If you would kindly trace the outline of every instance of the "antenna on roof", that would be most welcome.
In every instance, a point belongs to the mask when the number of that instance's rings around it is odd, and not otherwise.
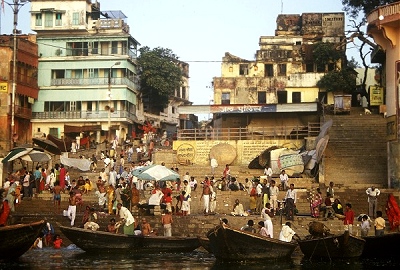
[[[281,14],[283,14],[283,0],[281,0]]]

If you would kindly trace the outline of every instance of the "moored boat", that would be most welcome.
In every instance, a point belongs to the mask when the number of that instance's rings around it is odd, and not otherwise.
[[[297,244],[286,242],[239,230],[232,228],[223,223],[222,223],[213,229],[206,234],[210,241],[210,248],[216,259],[237,261],[238,260],[252,260],[275,259],[289,258],[292,254],[297,246]]]
[[[25,224],[19,224],[0,227],[0,260],[10,260],[18,258],[31,248],[37,238],[41,232],[44,226],[45,222],[43,220],[41,221]]]
[[[201,245],[196,237],[175,237],[153,236],[141,236],[117,234],[99,231],[93,231],[85,229],[72,227],[59,226],[61,231],[70,241],[83,250],[89,252],[125,252],[134,254],[141,253],[151,253],[168,252],[172,253],[177,252],[189,252],[194,250]]]
[[[344,258],[353,258],[360,257],[364,249],[365,243],[366,242],[364,239],[351,235],[347,232],[339,235],[328,235],[319,237],[310,235],[303,239],[297,240],[299,245],[302,252],[306,258],[325,258],[329,259]]]
[[[364,249],[361,257],[372,258],[396,258],[400,260],[398,251],[396,247],[400,242],[400,231],[395,233],[389,233],[382,236],[367,236],[362,238],[366,241]]]
[[[210,247],[210,240],[206,237],[198,237],[198,239],[200,243],[201,247],[203,247],[207,252],[212,253],[212,251]]]

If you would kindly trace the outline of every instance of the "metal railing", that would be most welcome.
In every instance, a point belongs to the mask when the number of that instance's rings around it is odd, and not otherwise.
[[[63,111],[41,112],[32,112],[32,119],[86,119],[101,120],[108,119],[108,112],[106,109],[101,111]],[[111,113],[110,118],[113,119],[120,118],[124,118],[129,119],[133,121],[137,118],[135,114],[127,111],[122,110],[118,110]]]
[[[97,85],[108,85],[108,78],[106,77],[101,77],[97,78],[64,78],[52,79],[51,81],[51,85],[57,86],[82,85],[86,86]],[[119,77],[117,78],[111,78],[111,84],[114,85],[127,85],[129,88],[133,89],[137,89],[138,86],[136,85],[134,81],[131,80],[126,77]]]
[[[310,123],[306,126],[283,126],[263,127],[229,128],[218,128],[196,129],[183,129],[178,131],[177,136],[177,140],[262,140],[283,139],[287,140],[292,139],[303,139],[307,137],[314,137],[318,136],[320,129],[320,123]]]

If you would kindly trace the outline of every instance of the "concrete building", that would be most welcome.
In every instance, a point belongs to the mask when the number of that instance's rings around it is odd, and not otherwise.
[[[400,36],[400,1],[395,3],[379,7],[371,12],[367,17],[368,26],[367,33],[372,36],[375,41],[380,47],[372,57],[372,61],[383,64],[383,73],[382,86],[385,88],[386,96],[387,130],[388,150],[388,186],[395,188],[400,187],[400,163],[399,159],[400,151],[399,126],[399,117],[400,101],[399,97],[400,93],[400,50],[399,46]]]
[[[214,105],[209,107],[214,116],[214,128],[241,128],[245,127],[258,131],[261,127],[306,126],[310,122],[319,122],[318,106],[320,102],[333,104],[333,96],[326,93],[324,89],[319,89],[315,84],[329,71],[342,68],[343,60],[320,67],[315,63],[313,53],[314,45],[318,42],[327,42],[337,44],[336,48],[344,53],[345,47],[341,44],[345,37],[344,28],[345,17],[343,13],[304,13],[300,15],[277,15],[275,36],[261,36],[259,40],[260,49],[255,52],[255,60],[246,60],[228,53],[222,58],[221,71],[221,76],[213,78],[214,96]],[[285,132],[292,132],[292,128],[288,128]]]
[[[91,140],[98,142],[118,136],[121,140],[129,136],[143,119],[139,119],[140,104],[137,65],[136,61],[139,42],[130,35],[130,28],[126,21],[126,16],[120,11],[101,11],[100,2],[88,0],[47,1],[42,0],[31,0],[31,29],[37,32],[37,39],[39,54],[39,67],[38,82],[40,89],[38,98],[33,107],[32,127],[34,136],[41,136],[45,134],[50,134],[58,138],[66,136],[74,138],[85,133],[91,136]]]
[[[38,87],[37,83],[38,69],[38,49],[35,35],[16,35],[16,50],[14,48],[14,44],[13,35],[4,35],[0,37],[0,133],[0,149],[8,151],[13,147],[12,141],[18,144],[30,143],[32,136],[32,127],[31,123],[32,113],[32,106],[34,102],[38,97]],[[13,54],[15,50],[17,52],[15,66],[13,59]],[[15,96],[14,103],[12,98],[13,94],[13,84],[15,83],[14,94]],[[14,66],[16,74],[14,81],[13,70]],[[12,121],[14,121],[14,130],[12,130]]]

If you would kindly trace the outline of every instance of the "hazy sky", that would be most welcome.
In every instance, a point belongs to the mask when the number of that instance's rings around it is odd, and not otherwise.
[[[127,17],[131,35],[144,46],[170,48],[181,60],[190,63],[190,99],[194,105],[209,104],[212,94],[211,84],[212,78],[220,76],[220,62],[226,51],[249,60],[254,60],[254,55],[257,49],[260,36],[273,36],[275,32],[277,14],[296,14],[318,12],[342,12],[341,0],[218,0],[100,0],[102,10],[121,10]],[[11,8],[6,5],[5,12],[1,14],[1,34],[8,34],[12,32],[12,20],[13,16]],[[30,4],[28,4],[20,9],[18,28],[25,33],[30,32],[29,19]]]

